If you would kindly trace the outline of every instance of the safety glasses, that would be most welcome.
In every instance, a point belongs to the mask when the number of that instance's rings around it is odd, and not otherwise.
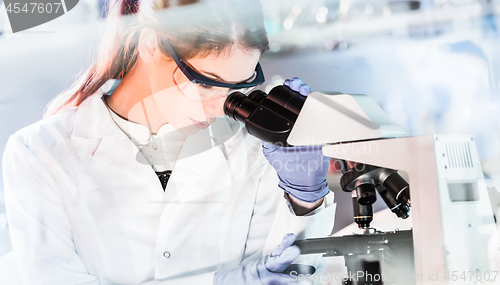
[[[263,83],[265,80],[262,69],[259,63],[257,64],[254,75],[252,78],[245,82],[234,84],[214,80],[199,73],[179,58],[177,54],[169,42],[162,38],[161,41],[178,66],[173,73],[173,78],[174,82],[182,93],[191,99],[204,102],[219,99],[226,96],[231,93],[237,91],[244,93],[248,93],[253,88]]]

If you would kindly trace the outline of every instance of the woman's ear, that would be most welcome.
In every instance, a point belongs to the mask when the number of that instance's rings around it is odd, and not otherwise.
[[[160,58],[159,55],[159,49],[157,39],[157,35],[155,31],[149,28],[144,28],[140,34],[138,46],[139,55],[144,63],[154,63],[158,62]]]

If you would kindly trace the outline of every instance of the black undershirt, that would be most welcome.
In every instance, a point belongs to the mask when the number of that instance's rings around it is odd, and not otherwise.
[[[166,187],[167,184],[169,179],[172,172],[171,170],[165,170],[167,171],[160,172],[156,172],[157,175],[160,181],[164,191],[165,191]]]

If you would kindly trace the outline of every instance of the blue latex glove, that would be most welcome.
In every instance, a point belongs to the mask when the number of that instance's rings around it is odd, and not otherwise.
[[[302,201],[309,202],[315,202],[327,195],[329,192],[326,176],[330,161],[329,157],[323,156],[322,151],[322,146],[308,146],[282,147],[263,141],[262,143],[264,155],[275,169],[278,175],[280,181],[278,185],[281,188],[287,193]],[[311,88],[305,84],[298,78],[294,77],[292,80],[288,79],[282,84],[305,96],[311,92]]]
[[[285,284],[299,284],[299,282],[295,276],[281,273],[300,255],[300,250],[296,245],[292,246],[292,245],[295,240],[295,235],[289,232],[283,239],[281,244],[275,249],[271,255],[264,256],[253,262],[248,264],[217,272],[214,275],[214,285],[221,285],[232,284],[236,285],[251,284],[278,285]],[[300,284],[305,284],[302,280]]]
[[[311,93],[311,89],[310,86],[302,82],[303,81],[299,78],[295,77],[291,79],[286,79],[283,85],[288,87],[293,90],[300,93],[301,95],[306,96],[310,93]]]

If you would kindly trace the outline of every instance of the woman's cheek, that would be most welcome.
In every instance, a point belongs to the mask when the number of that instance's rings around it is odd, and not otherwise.
[[[199,130],[195,125],[194,120],[201,122],[205,121],[205,116],[202,104],[188,99],[190,101],[179,103],[180,104],[174,107],[169,115],[169,118],[167,118],[174,128],[184,133],[181,129],[186,129],[186,132],[192,133]]]
[[[192,100],[181,94],[175,86],[160,91],[153,94],[153,97],[163,116],[170,122],[176,120],[181,117],[188,113],[194,109],[201,108],[201,106],[196,106],[200,104]]]
[[[191,135],[197,133],[200,129],[195,126],[194,124],[184,123],[172,123],[172,125],[176,130],[184,135]]]
[[[218,117],[224,115],[224,111],[223,108],[226,97],[224,97],[219,99],[211,101],[206,102],[203,107],[208,120],[209,119],[214,117]]]

